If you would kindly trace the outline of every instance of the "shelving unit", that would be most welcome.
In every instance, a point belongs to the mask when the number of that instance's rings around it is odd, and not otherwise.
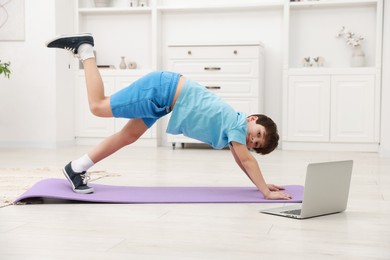
[[[275,1],[253,0],[245,1],[233,0],[228,4],[224,1],[171,1],[149,0],[149,7],[129,7],[123,4],[127,1],[114,1],[115,5],[111,7],[95,8],[92,0],[75,0],[78,7],[75,17],[75,31],[85,31],[92,32],[95,38],[98,64],[105,65],[113,65],[118,69],[121,56],[125,56],[128,62],[132,59],[140,66],[138,70],[112,70],[106,69],[101,71],[104,80],[113,84],[112,89],[117,89],[122,78],[132,78],[136,75],[141,76],[152,70],[161,69],[167,69],[166,56],[168,42],[175,44],[183,42],[189,43],[194,40],[185,36],[171,37],[172,33],[165,26],[171,22],[170,18],[179,15],[200,16],[210,14],[221,14],[227,16],[233,14],[242,20],[240,16],[242,12],[250,14],[254,11],[282,10],[284,1]],[[99,138],[116,130],[116,126],[107,126],[103,124],[98,126],[97,134],[87,127],[78,132],[80,139],[89,140],[89,135]],[[210,42],[210,44],[225,44],[233,41],[235,45],[239,43],[235,37],[229,36],[230,40],[221,40],[217,42]],[[153,129],[156,131],[147,137],[156,139],[156,145],[159,141],[157,129]],[[246,44],[259,41],[246,39],[242,41]],[[209,17],[211,26],[215,26],[213,17]],[[83,78],[83,73],[79,72],[79,77]],[[85,118],[80,122],[89,122]],[[88,107],[84,104],[85,110]],[[80,91],[77,86],[76,91]],[[185,40],[176,39],[181,38]]]
[[[377,151],[379,147],[380,84],[381,72],[382,14],[383,4],[382,0],[362,0],[350,1],[337,0],[331,1],[286,2],[284,11],[285,49],[283,76],[283,149],[316,149]],[[362,45],[366,56],[364,67],[351,67],[350,61],[353,48],[345,44],[344,39],[339,39],[335,37],[341,26],[345,26],[353,32],[365,38]],[[325,56],[325,67],[302,67],[301,61],[308,56],[312,57]]]
[[[114,1],[115,6],[107,7],[94,7],[93,0],[74,0],[77,7],[75,18],[75,31],[79,32],[86,31],[92,32],[96,40],[99,44],[97,48],[98,56],[98,63],[116,65],[120,63],[119,56],[131,56],[134,54],[127,50],[134,49],[141,51],[138,55],[133,55],[139,60],[143,60],[140,63],[142,69],[154,70],[162,68],[162,45],[161,47],[163,15],[186,13],[191,14],[213,12],[217,13],[226,12],[243,12],[257,10],[282,9],[284,4],[282,0],[270,0],[266,1],[262,0],[242,1],[233,0],[228,3],[225,1],[178,1],[150,0],[148,7],[130,7],[126,5],[127,1]],[[133,47],[130,41],[126,47],[120,44],[121,40],[128,41],[129,35],[120,36],[124,32],[136,35],[135,42],[143,43]],[[111,42],[115,42],[115,48],[114,50],[109,46]],[[121,55],[119,50],[126,50]],[[111,54],[108,58],[106,53]]]
[[[289,23],[300,22],[299,26],[305,23],[305,19],[312,19],[307,24],[317,32],[313,37],[319,41],[323,41],[323,37],[316,37],[324,34],[324,28],[317,27],[312,23],[321,18],[317,16],[316,12],[323,13],[330,13],[334,11],[342,10],[342,16],[348,20],[351,15],[350,13],[361,10],[366,13],[368,12],[367,17],[362,18],[376,19],[375,29],[367,28],[367,30],[358,32],[361,28],[357,28],[355,32],[366,35],[367,31],[375,32],[381,26],[382,18],[382,14],[378,11],[382,9],[382,0],[326,0],[314,1],[292,2],[288,0],[263,1],[259,0],[247,1],[181,1],[159,0],[149,0],[149,7],[129,7],[125,5],[126,1],[119,1],[119,6],[95,8],[92,0],[75,0],[78,7],[76,14],[76,30],[80,31],[88,29],[93,30],[96,28],[89,28],[88,25],[84,26],[90,19],[96,21],[99,17],[105,19],[106,23],[113,16],[127,16],[115,23],[118,27],[106,32],[108,34],[117,34],[121,31],[121,22],[136,16],[137,21],[127,27],[127,32],[144,25],[143,31],[147,31],[148,37],[158,41],[161,37],[161,16],[165,14],[193,13],[212,12],[218,13],[223,12],[243,12],[257,10],[263,10],[274,9],[283,10],[283,17],[284,21],[283,32],[285,39],[285,50],[287,55],[285,56],[284,69],[300,66],[300,60],[293,61],[295,57],[288,57],[292,53],[287,46],[296,47],[296,45],[289,36],[293,30],[296,34],[295,29],[290,27]],[[380,45],[381,34],[377,33],[374,38],[376,46],[367,46],[375,51],[375,62],[380,65]],[[149,69],[158,68],[159,62],[150,62]],[[157,49],[161,49],[161,46],[157,46],[150,51],[158,55]],[[319,45],[311,40],[306,40],[311,45]],[[336,44],[342,47],[342,40],[338,40]],[[99,29],[103,30],[108,26],[100,26]],[[335,35],[339,28],[335,28],[333,35]],[[298,39],[301,43],[306,41],[300,39]],[[310,15],[315,17],[303,17]],[[366,37],[371,39],[370,34]],[[345,52],[345,49],[338,52]],[[296,66],[290,63],[295,62]]]
[[[269,62],[273,66],[278,66],[274,53],[281,53],[280,71],[283,76],[281,93],[282,119],[281,129],[283,148],[290,149],[310,147],[332,147],[333,143],[331,136],[326,141],[306,143],[291,139],[289,111],[291,107],[289,101],[289,81],[291,77],[311,77],[324,76],[330,78],[342,76],[348,77],[363,75],[374,79],[372,85],[373,100],[372,105],[372,137],[370,142],[365,136],[363,150],[375,150],[378,146],[379,134],[380,88],[382,44],[382,20],[383,0],[328,0],[293,2],[286,0],[217,0],[211,1],[201,0],[193,1],[171,0],[149,0],[149,7],[129,7],[127,0],[115,0],[113,7],[94,8],[93,0],[75,0],[76,11],[75,20],[75,31],[88,31],[93,33],[96,41],[97,60],[99,64],[119,66],[121,56],[125,56],[127,62],[134,61],[138,64],[137,70],[118,70],[104,71],[103,75],[109,77],[121,77],[143,75],[149,71],[168,68],[167,53],[169,44],[193,43],[197,44],[206,42],[211,38],[219,39],[209,44],[224,44],[241,39],[245,42],[268,40],[271,33],[266,27],[268,22],[280,23],[280,40],[276,37],[265,44],[266,68]],[[366,55],[366,67],[352,68],[350,62],[351,48],[342,40],[334,37],[343,24],[353,32],[364,36],[363,49]],[[300,61],[307,56],[324,56],[326,66],[317,68],[303,68]],[[359,145],[358,141],[344,143],[338,139],[336,147],[353,148]],[[164,139],[157,132],[152,135]],[[274,82],[266,81],[266,93],[268,85]],[[330,122],[326,127],[331,128]],[[191,25],[191,30],[186,30]]]
[[[371,67],[380,66],[381,60],[380,52],[382,17],[380,1],[358,1],[355,3],[351,1],[327,1],[311,2],[306,2],[290,3],[295,8],[285,8],[285,36],[286,40],[285,51],[290,55],[285,56],[284,69],[302,67],[301,62],[304,57],[312,57],[321,56],[325,58],[325,67],[350,67],[350,56],[352,51],[351,47],[346,45],[343,39],[335,37],[342,24],[358,35],[363,35],[365,38],[362,45],[366,56],[367,66]],[[365,21],[365,23],[360,23],[360,21]]]

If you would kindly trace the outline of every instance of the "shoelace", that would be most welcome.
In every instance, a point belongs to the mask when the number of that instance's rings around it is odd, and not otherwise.
[[[64,49],[68,51],[73,53],[74,55],[76,50],[75,48],[67,47],[65,45]]]
[[[83,184],[87,185],[87,184],[90,179],[90,177],[89,173],[85,172],[82,172],[80,175],[80,176],[82,180]]]
[[[80,60],[81,62],[82,60],[79,54],[75,54],[75,48],[65,47],[63,48],[73,55],[73,57],[74,57]]]

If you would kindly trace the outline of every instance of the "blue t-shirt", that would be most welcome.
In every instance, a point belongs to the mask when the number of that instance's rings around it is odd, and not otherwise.
[[[186,82],[176,103],[169,122],[166,132],[172,134],[181,134],[208,144],[217,149],[221,149],[227,146],[230,142],[234,141],[246,145],[246,138],[247,130],[246,115],[240,112],[236,112],[232,107],[223,101],[220,97],[209,91],[203,86],[187,78]]]

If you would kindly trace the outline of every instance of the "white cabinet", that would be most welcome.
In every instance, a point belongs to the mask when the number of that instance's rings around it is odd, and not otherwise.
[[[95,144],[101,140],[101,139],[111,135],[120,130],[128,121],[128,119],[116,118],[102,118],[94,116],[90,111],[88,101],[85,82],[85,78],[81,70],[78,76],[78,83],[75,90],[76,95],[75,98],[75,108],[76,128],[75,132],[77,143],[82,144]],[[132,72],[124,71],[121,72],[113,70],[101,70],[102,77],[105,88],[105,95],[109,96],[115,92],[129,85],[147,73],[146,71],[136,71]],[[146,145],[156,145],[156,140],[157,134],[155,125],[140,138],[140,142]],[[130,72],[133,75],[129,75]]]
[[[329,141],[329,115],[330,103],[330,76],[289,76],[288,93],[288,103],[287,114],[288,122],[287,126],[288,130],[288,141]]]
[[[168,45],[168,70],[177,72],[200,83],[203,86],[221,97],[234,108],[238,111],[244,112],[248,115],[263,112],[263,85],[264,77],[263,73],[264,61],[263,46],[259,43],[250,43],[246,44],[192,45]],[[196,143],[198,141],[179,135],[168,135],[167,141],[172,143],[174,146],[176,142],[185,143]]]
[[[288,96],[286,109],[287,115],[287,134],[284,139],[287,142],[305,142],[320,143],[331,143],[335,144],[340,143],[360,143],[373,144],[378,143],[379,130],[378,117],[379,106],[377,101],[378,95],[374,74],[360,75],[355,74],[335,75],[295,75],[289,76],[288,83],[287,96]]]
[[[379,146],[380,110],[382,29],[383,23],[383,0],[337,1],[311,1],[297,2],[285,1],[284,12],[284,48],[285,52],[283,66],[283,104],[282,144],[283,149],[306,150],[342,150],[365,151],[378,151]],[[353,48],[347,45],[344,39],[335,37],[342,26],[365,38],[361,45],[365,55],[365,62],[364,67],[352,67],[351,59]],[[314,58],[322,56],[326,62],[319,66],[314,62]],[[312,65],[303,66],[303,60],[309,56]]]
[[[376,122],[376,106],[375,79],[374,75],[364,75],[342,76],[331,76],[331,141],[336,142],[378,142],[376,131],[379,131],[379,126]]]

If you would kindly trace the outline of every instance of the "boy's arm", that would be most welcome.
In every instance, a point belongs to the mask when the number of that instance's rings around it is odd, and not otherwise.
[[[230,149],[236,162],[239,166],[264,196],[267,199],[290,199],[291,197],[290,195],[283,192],[271,192],[265,181],[263,177],[259,166],[256,159],[253,156],[248,150],[246,146],[236,142],[232,142]]]

